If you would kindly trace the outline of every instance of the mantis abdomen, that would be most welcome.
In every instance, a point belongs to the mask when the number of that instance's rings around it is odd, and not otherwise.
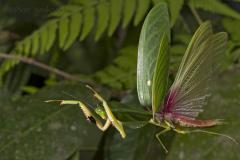
[[[173,121],[183,127],[212,127],[210,126],[220,125],[224,123],[222,121],[217,119],[209,120],[200,120],[198,119],[190,118],[183,116],[178,115],[174,115]]]

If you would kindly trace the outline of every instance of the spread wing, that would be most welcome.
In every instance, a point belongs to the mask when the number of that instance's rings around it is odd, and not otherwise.
[[[195,118],[199,113],[203,111],[202,107],[203,107],[209,95],[208,87],[210,87],[209,82],[212,76],[216,64],[223,53],[225,51],[227,39],[227,33],[222,32],[215,34],[212,33],[212,27],[209,22],[205,22],[198,28],[193,37],[188,47],[180,65],[176,78],[174,82],[169,91],[168,95],[165,100],[163,110],[166,112],[170,112],[189,117]]]

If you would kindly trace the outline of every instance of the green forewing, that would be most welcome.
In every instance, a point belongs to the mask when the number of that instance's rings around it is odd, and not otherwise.
[[[163,33],[166,33],[167,36],[170,37],[170,29],[169,18],[168,9],[166,3],[160,3],[154,7],[149,13],[146,18],[144,22],[140,36],[139,44],[138,49],[138,53],[137,76],[137,83],[138,97],[141,104],[146,106],[147,105],[151,105],[152,99],[152,84],[153,74],[155,69],[155,65],[157,57],[159,50],[159,45],[163,36]],[[163,82],[159,82],[157,83],[161,83]]]
[[[166,34],[164,34],[161,41],[157,58],[153,77],[152,94],[152,108],[153,114],[159,109],[161,101],[163,100],[167,87],[168,74],[169,66],[169,61],[170,59],[168,49],[168,38]]]

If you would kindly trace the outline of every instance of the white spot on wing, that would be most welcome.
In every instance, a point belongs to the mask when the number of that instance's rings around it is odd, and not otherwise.
[[[150,88],[151,84],[151,80],[148,80],[147,82],[147,86],[149,86]]]

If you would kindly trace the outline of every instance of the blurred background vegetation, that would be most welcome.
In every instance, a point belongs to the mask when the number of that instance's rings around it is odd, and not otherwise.
[[[202,21],[208,20],[212,22],[215,31],[226,31],[229,36],[228,47],[224,57],[223,67],[217,83],[221,84],[216,87],[216,93],[207,107],[209,111],[203,116],[224,118],[229,124],[215,129],[230,135],[239,140],[240,82],[239,70],[240,50],[240,0],[234,0],[43,0],[39,1],[23,0],[1,0],[0,11],[0,83],[0,160],[64,160],[93,159],[97,160],[106,159],[112,160],[177,159],[240,159],[239,148],[221,138],[197,134],[184,136],[171,133],[165,136],[164,140],[171,152],[166,155],[162,150],[155,138],[155,134],[159,129],[148,125],[140,129],[133,129],[127,128],[127,138],[123,141],[116,131],[112,128],[102,134],[93,124],[87,122],[77,107],[60,108],[55,105],[44,104],[44,101],[50,99],[73,99],[62,92],[68,93],[79,99],[83,99],[94,105],[89,98],[89,94],[83,86],[81,82],[87,82],[95,85],[109,100],[115,100],[141,107],[136,97],[136,73],[138,41],[143,21],[146,15],[153,6],[160,2],[166,2],[169,8],[171,27],[171,52],[170,78],[173,79],[182,56],[194,31]]]

